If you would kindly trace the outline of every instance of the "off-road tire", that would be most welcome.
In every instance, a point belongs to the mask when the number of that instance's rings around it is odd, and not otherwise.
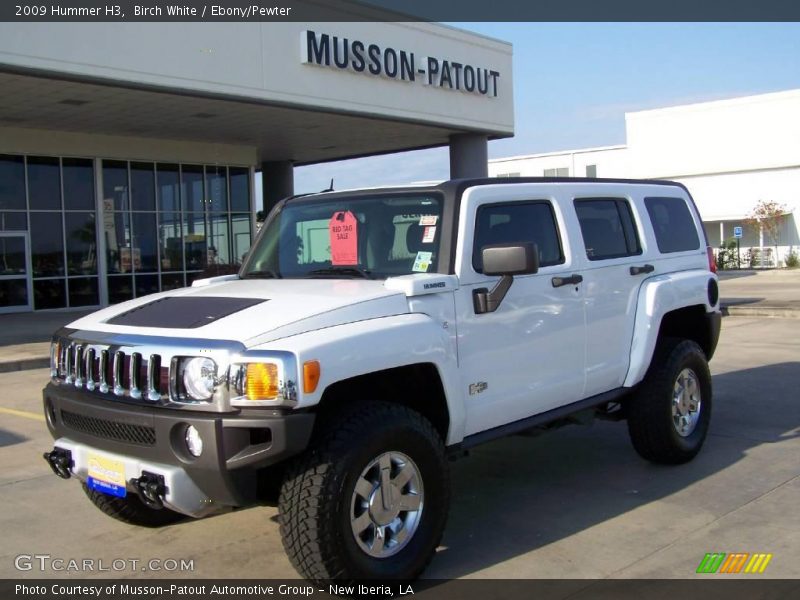
[[[702,349],[694,341],[668,338],[659,343],[649,369],[641,385],[628,402],[628,429],[633,446],[640,456],[652,462],[664,464],[679,464],[687,462],[695,457],[703,445],[709,426],[712,404],[712,392],[711,377],[706,357]],[[698,422],[693,431],[686,437],[680,436],[673,422],[672,411],[672,396],[677,377],[687,367],[696,375],[701,398]]]
[[[153,509],[147,506],[135,495],[129,494],[124,498],[115,497],[92,490],[84,482],[82,486],[84,491],[93,504],[105,514],[117,520],[134,525],[153,528],[168,525],[176,522],[186,517],[181,514],[166,508],[158,509]]]
[[[303,577],[316,582],[334,580],[348,582],[365,579],[412,580],[418,577],[431,561],[443,534],[449,505],[449,471],[442,439],[429,421],[417,412],[400,405],[377,401],[355,404],[337,418],[327,420],[306,452],[288,467],[279,498],[280,530],[284,548],[293,566]],[[424,488],[423,509],[416,530],[405,546],[392,556],[381,558],[372,557],[359,547],[351,528],[350,513],[355,483],[369,463],[384,452],[401,452],[410,457],[418,468]]]

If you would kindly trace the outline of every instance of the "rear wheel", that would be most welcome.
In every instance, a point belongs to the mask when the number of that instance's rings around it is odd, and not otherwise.
[[[706,437],[711,416],[712,394],[711,378],[705,354],[695,342],[689,340],[667,339],[662,342],[657,350],[645,379],[628,404],[628,429],[634,448],[643,458],[657,463],[677,464],[689,461],[700,451]]]
[[[95,506],[108,516],[126,523],[146,527],[159,527],[174,523],[184,518],[184,515],[166,508],[158,509],[153,509],[145,505],[138,496],[129,494],[124,498],[115,497],[89,489],[87,485],[83,482],[82,487],[87,496]]]
[[[432,558],[443,532],[449,503],[449,478],[442,440],[429,421],[407,407],[381,402],[370,402],[354,406],[347,415],[330,423],[321,433],[312,447],[289,468],[281,492],[279,506],[283,545],[293,565],[301,575],[313,581],[333,580],[386,579],[409,580],[417,578]]]

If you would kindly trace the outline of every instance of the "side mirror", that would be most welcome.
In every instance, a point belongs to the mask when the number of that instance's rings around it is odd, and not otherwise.
[[[486,246],[482,250],[483,273],[487,275],[498,275],[502,277],[490,292],[486,287],[473,290],[473,298],[474,310],[477,315],[496,311],[513,283],[513,276],[516,275],[536,273],[539,268],[538,249],[535,243],[521,243],[519,244],[505,244]]]
[[[506,244],[486,246],[482,251],[483,273],[487,275],[515,275],[536,273],[539,267],[538,252],[536,244],[530,243],[522,244]]]

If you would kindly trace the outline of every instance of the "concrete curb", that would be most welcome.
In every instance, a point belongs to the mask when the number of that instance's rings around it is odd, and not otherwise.
[[[14,372],[17,371],[30,370],[49,367],[51,358],[47,357],[29,358],[18,360],[4,361],[0,362],[0,373]]]
[[[727,306],[723,305],[721,309],[724,316],[758,317],[777,318],[800,318],[800,308],[776,307],[752,305],[731,305]]]

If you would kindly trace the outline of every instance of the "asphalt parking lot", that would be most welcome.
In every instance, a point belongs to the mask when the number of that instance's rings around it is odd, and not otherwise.
[[[453,463],[453,502],[444,542],[425,577],[445,578],[697,578],[695,571],[706,552],[760,552],[774,554],[764,574],[726,577],[800,578],[800,320],[726,317],[718,354],[712,362],[715,392],[711,430],[703,452],[692,463],[678,467],[653,466],[640,459],[630,445],[624,423],[597,422],[591,427],[570,427],[545,436],[507,438],[476,449],[470,458]],[[40,414],[40,390],[48,376],[45,369],[0,374],[0,528],[0,578],[64,577],[66,573],[53,568],[52,559],[102,560],[107,567],[115,560],[126,561],[122,571],[68,573],[72,577],[124,577],[283,578],[296,577],[281,548],[274,507],[259,507],[157,529],[142,529],[118,523],[100,513],[85,497],[76,482],[56,479],[40,456],[52,443]],[[172,561],[192,561],[193,571],[167,570]],[[18,559],[22,556],[47,555],[50,559]],[[143,571],[148,565],[162,570]]]

